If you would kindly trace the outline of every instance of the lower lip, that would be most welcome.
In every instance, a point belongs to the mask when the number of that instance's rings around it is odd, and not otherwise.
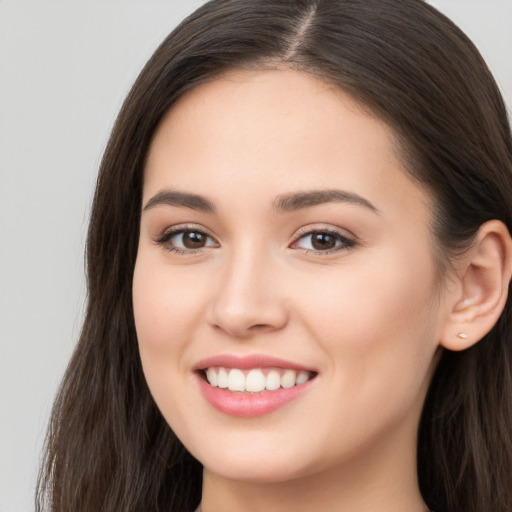
[[[282,388],[270,391],[264,391],[257,393],[232,392],[227,390],[212,386],[199,375],[198,376],[200,389],[203,395],[210,404],[219,411],[228,415],[247,418],[261,416],[271,413],[283,407],[299,397],[310,388],[313,379],[299,385],[288,388]]]

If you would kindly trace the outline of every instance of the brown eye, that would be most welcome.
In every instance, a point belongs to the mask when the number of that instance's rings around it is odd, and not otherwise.
[[[311,243],[312,247],[316,250],[327,250],[332,249],[336,247],[338,241],[333,235],[326,233],[315,233],[311,235]]]
[[[218,247],[218,245],[214,239],[203,231],[195,229],[178,229],[167,232],[155,241],[171,252],[176,252],[183,253],[188,251],[193,252],[208,247]]]
[[[292,246],[292,248],[299,248],[318,253],[327,253],[350,248],[356,245],[355,241],[344,236],[337,232],[325,231],[316,230],[318,231],[311,231],[301,236]]]
[[[185,231],[181,234],[182,240],[182,244],[185,248],[190,249],[196,249],[204,247],[207,241],[207,236],[203,233],[195,231]]]

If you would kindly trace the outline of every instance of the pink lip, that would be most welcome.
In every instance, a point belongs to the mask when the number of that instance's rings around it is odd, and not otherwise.
[[[219,355],[202,360],[195,365],[197,379],[200,390],[207,401],[217,410],[228,415],[247,418],[261,416],[272,413],[298,398],[308,390],[315,379],[311,379],[305,383],[289,388],[282,388],[270,391],[263,391],[258,393],[234,392],[211,386],[203,377],[201,370],[211,367],[238,368],[243,369],[271,367],[310,371],[315,371],[307,367],[278,358],[256,354],[243,357],[231,355]]]
[[[310,380],[305,383],[287,389],[283,388],[272,391],[263,391],[259,393],[252,393],[232,392],[227,390],[212,386],[207,382],[198,374],[197,377],[200,389],[203,395],[211,405],[221,412],[232,416],[250,418],[269,414],[279,409],[300,396],[307,391],[314,379]]]
[[[194,370],[202,370],[211,367],[238,368],[239,369],[264,368],[272,367],[288,369],[293,369],[299,371],[315,371],[314,369],[292,362],[282,359],[270,356],[259,354],[254,354],[246,356],[238,356],[230,354],[222,354],[201,360],[194,366]]]

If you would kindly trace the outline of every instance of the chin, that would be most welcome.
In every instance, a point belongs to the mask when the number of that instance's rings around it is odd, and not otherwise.
[[[233,460],[229,458],[209,464],[204,465],[205,470],[210,472],[221,478],[229,480],[255,484],[276,484],[299,479],[308,475],[314,472],[312,469],[308,470],[297,463],[296,457],[292,457],[286,461],[265,460]]]
[[[323,471],[315,452],[306,450],[302,439],[286,439],[281,436],[276,437],[259,435],[253,431],[249,435],[237,437],[236,432],[229,436],[230,442],[223,443],[223,440],[218,438],[205,445],[190,446],[189,450],[203,465],[205,470],[224,479],[242,482],[260,484],[279,483],[296,480]],[[314,448],[311,442],[309,448]]]

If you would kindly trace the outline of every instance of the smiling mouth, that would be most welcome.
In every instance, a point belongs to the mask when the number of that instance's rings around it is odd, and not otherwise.
[[[282,388],[287,389],[304,384],[315,377],[317,373],[309,371],[277,368],[261,368],[245,369],[218,367],[215,367],[204,368],[201,372],[204,378],[211,386],[233,392],[244,393],[260,393],[264,391],[274,391]]]

